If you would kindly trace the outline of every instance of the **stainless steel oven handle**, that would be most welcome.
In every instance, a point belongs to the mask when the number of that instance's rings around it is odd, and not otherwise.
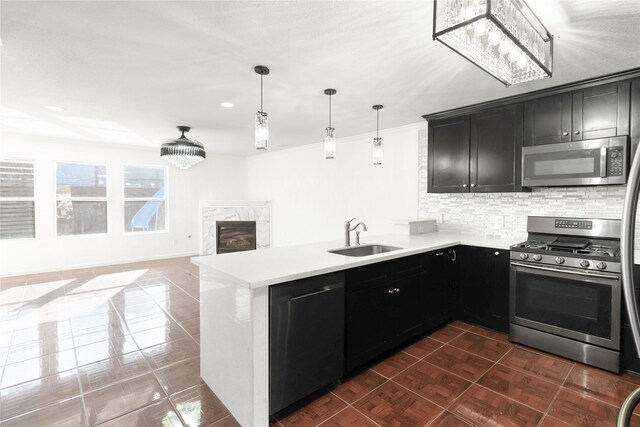
[[[600,150],[600,177],[602,178],[606,178],[607,176],[607,154],[608,150],[607,147],[602,147]]]
[[[577,270],[576,271],[543,266],[537,265],[532,265],[523,263],[515,262],[511,262],[511,265],[540,270],[555,272],[557,273],[572,274],[590,277],[616,280],[620,280],[620,276],[598,273],[593,273]]]

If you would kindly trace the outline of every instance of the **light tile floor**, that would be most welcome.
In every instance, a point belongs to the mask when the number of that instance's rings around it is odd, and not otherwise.
[[[0,279],[0,423],[1,427],[26,426],[238,426],[237,422],[200,378],[199,370],[199,294],[198,269],[185,258]],[[495,426],[565,427],[570,426],[613,426],[622,400],[640,384],[640,376],[630,374],[616,375],[510,343],[505,335],[461,322],[453,322],[360,372],[305,405],[281,416],[275,423],[281,427],[298,426]],[[640,416],[634,414],[632,426],[640,426]]]

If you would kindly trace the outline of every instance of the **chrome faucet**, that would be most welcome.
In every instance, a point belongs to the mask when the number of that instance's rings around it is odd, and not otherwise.
[[[366,225],[362,222],[358,222],[355,226],[351,227],[351,222],[355,220],[357,218],[353,218],[350,220],[346,221],[344,225],[345,231],[345,247],[349,247],[350,245],[350,232],[353,231],[361,225],[362,225],[363,229],[363,231],[367,231],[367,229]],[[359,244],[359,237],[357,243]]]

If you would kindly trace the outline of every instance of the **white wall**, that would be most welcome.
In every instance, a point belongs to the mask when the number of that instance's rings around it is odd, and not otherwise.
[[[274,247],[338,239],[343,239],[343,223],[354,216],[366,223],[369,232],[362,234],[362,241],[370,240],[367,235],[390,233],[394,230],[392,219],[417,217],[418,177],[418,131],[427,127],[425,122],[413,125],[381,131],[384,145],[384,163],[378,167],[372,164],[371,147],[374,134],[368,134],[337,140],[337,159],[325,160],[321,143],[249,157],[248,162],[248,195],[251,200],[273,200],[273,219]]]
[[[0,156],[5,157],[35,160],[36,232],[36,239],[22,239],[0,240],[0,276],[5,276],[149,259],[197,254],[199,245],[198,210],[198,200],[213,200],[218,199],[235,200],[247,198],[247,160],[241,157],[216,155],[210,152],[205,161],[191,169],[179,170],[160,158],[158,147],[153,149],[124,147],[87,141],[74,141],[38,138],[4,133],[0,141]],[[55,220],[55,161],[99,162],[106,163],[108,168],[109,204],[109,234],[88,236],[56,237]],[[122,190],[122,167],[126,164],[167,166],[168,232],[124,234]]]

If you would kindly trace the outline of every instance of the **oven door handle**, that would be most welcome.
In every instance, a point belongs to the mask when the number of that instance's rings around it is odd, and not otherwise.
[[[576,271],[536,265],[532,265],[516,262],[511,262],[511,266],[516,266],[523,267],[531,269],[541,270],[559,273],[567,274],[578,275],[596,278],[600,278],[616,280],[620,280],[620,276],[598,273],[591,273],[578,270]]]

